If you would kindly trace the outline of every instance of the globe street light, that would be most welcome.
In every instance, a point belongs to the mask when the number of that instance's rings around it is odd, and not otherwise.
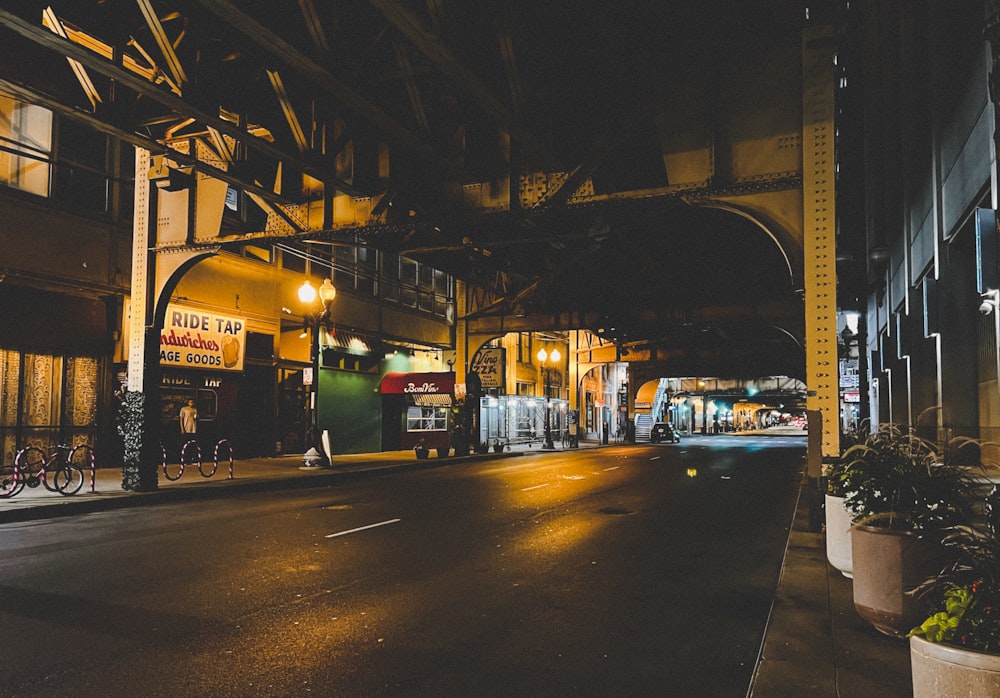
[[[544,387],[543,391],[545,400],[545,417],[544,432],[545,440],[542,448],[548,450],[554,450],[554,445],[551,433],[549,402],[548,389],[550,373],[549,365],[546,360],[551,359],[551,365],[557,365],[561,357],[559,350],[554,348],[549,354],[543,347],[538,352],[537,357],[544,370]]]
[[[306,309],[303,315],[304,323],[303,336],[309,335],[310,351],[310,358],[312,377],[309,385],[308,416],[306,443],[309,447],[303,457],[303,467],[308,468],[322,467],[328,465],[319,441],[318,424],[318,389],[321,330],[329,331],[332,327],[330,305],[336,296],[336,289],[329,278],[325,278],[317,293],[308,279],[298,290],[298,298]],[[318,308],[316,302],[318,295],[320,302]]]

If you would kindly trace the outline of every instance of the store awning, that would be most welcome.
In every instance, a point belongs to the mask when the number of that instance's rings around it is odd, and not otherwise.
[[[413,405],[424,406],[452,406],[452,396],[449,394],[428,394],[416,393],[409,396],[413,399]]]
[[[443,394],[450,395],[454,393],[455,379],[455,372],[434,372],[400,373],[392,372],[385,374],[381,382],[380,391],[384,394]]]
[[[337,330],[336,333],[324,333],[324,342],[322,346],[326,350],[330,350],[342,353],[364,356],[372,354],[373,350],[368,341],[360,335],[348,332]]]

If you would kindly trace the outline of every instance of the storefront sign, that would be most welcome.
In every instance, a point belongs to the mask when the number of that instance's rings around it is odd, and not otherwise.
[[[405,393],[436,393],[440,392],[438,384],[435,382],[425,382],[418,384],[411,382],[407,383],[402,392]]]
[[[383,378],[381,384],[381,393],[386,394],[428,394],[441,393],[452,394],[455,386],[455,374],[451,372],[443,372],[439,373],[387,373]]]
[[[468,370],[479,375],[482,388],[502,388],[504,384],[504,371],[505,365],[503,348],[481,348],[474,356]]]
[[[160,364],[164,367],[193,368],[215,370],[242,371],[244,367],[244,351],[246,335],[246,323],[244,319],[219,315],[174,304],[169,304],[160,340]]]

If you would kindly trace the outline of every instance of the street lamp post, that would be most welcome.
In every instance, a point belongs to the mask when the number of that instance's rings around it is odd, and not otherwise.
[[[548,389],[550,373],[550,367],[546,360],[550,359],[552,365],[557,365],[561,357],[560,353],[557,349],[553,349],[551,353],[547,352],[543,347],[538,352],[537,357],[544,370],[544,386],[543,390],[545,401],[545,415],[544,434],[545,440],[542,448],[548,450],[554,450],[554,445],[551,433],[550,415]]]
[[[299,299],[306,309],[303,315],[304,321],[304,334],[308,334],[310,346],[310,360],[312,376],[310,383],[308,405],[307,443],[309,447],[303,457],[303,468],[314,468],[327,466],[327,462],[319,440],[318,417],[318,388],[320,357],[320,342],[322,330],[331,328],[330,304],[336,296],[336,289],[329,278],[325,278],[318,292],[307,279],[298,291]],[[320,302],[320,308],[316,307],[317,296]]]

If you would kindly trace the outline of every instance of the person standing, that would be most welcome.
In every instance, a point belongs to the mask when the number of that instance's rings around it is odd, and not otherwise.
[[[188,399],[186,405],[181,408],[179,414],[180,429],[182,434],[196,434],[197,430],[197,425],[198,413],[193,399]]]

